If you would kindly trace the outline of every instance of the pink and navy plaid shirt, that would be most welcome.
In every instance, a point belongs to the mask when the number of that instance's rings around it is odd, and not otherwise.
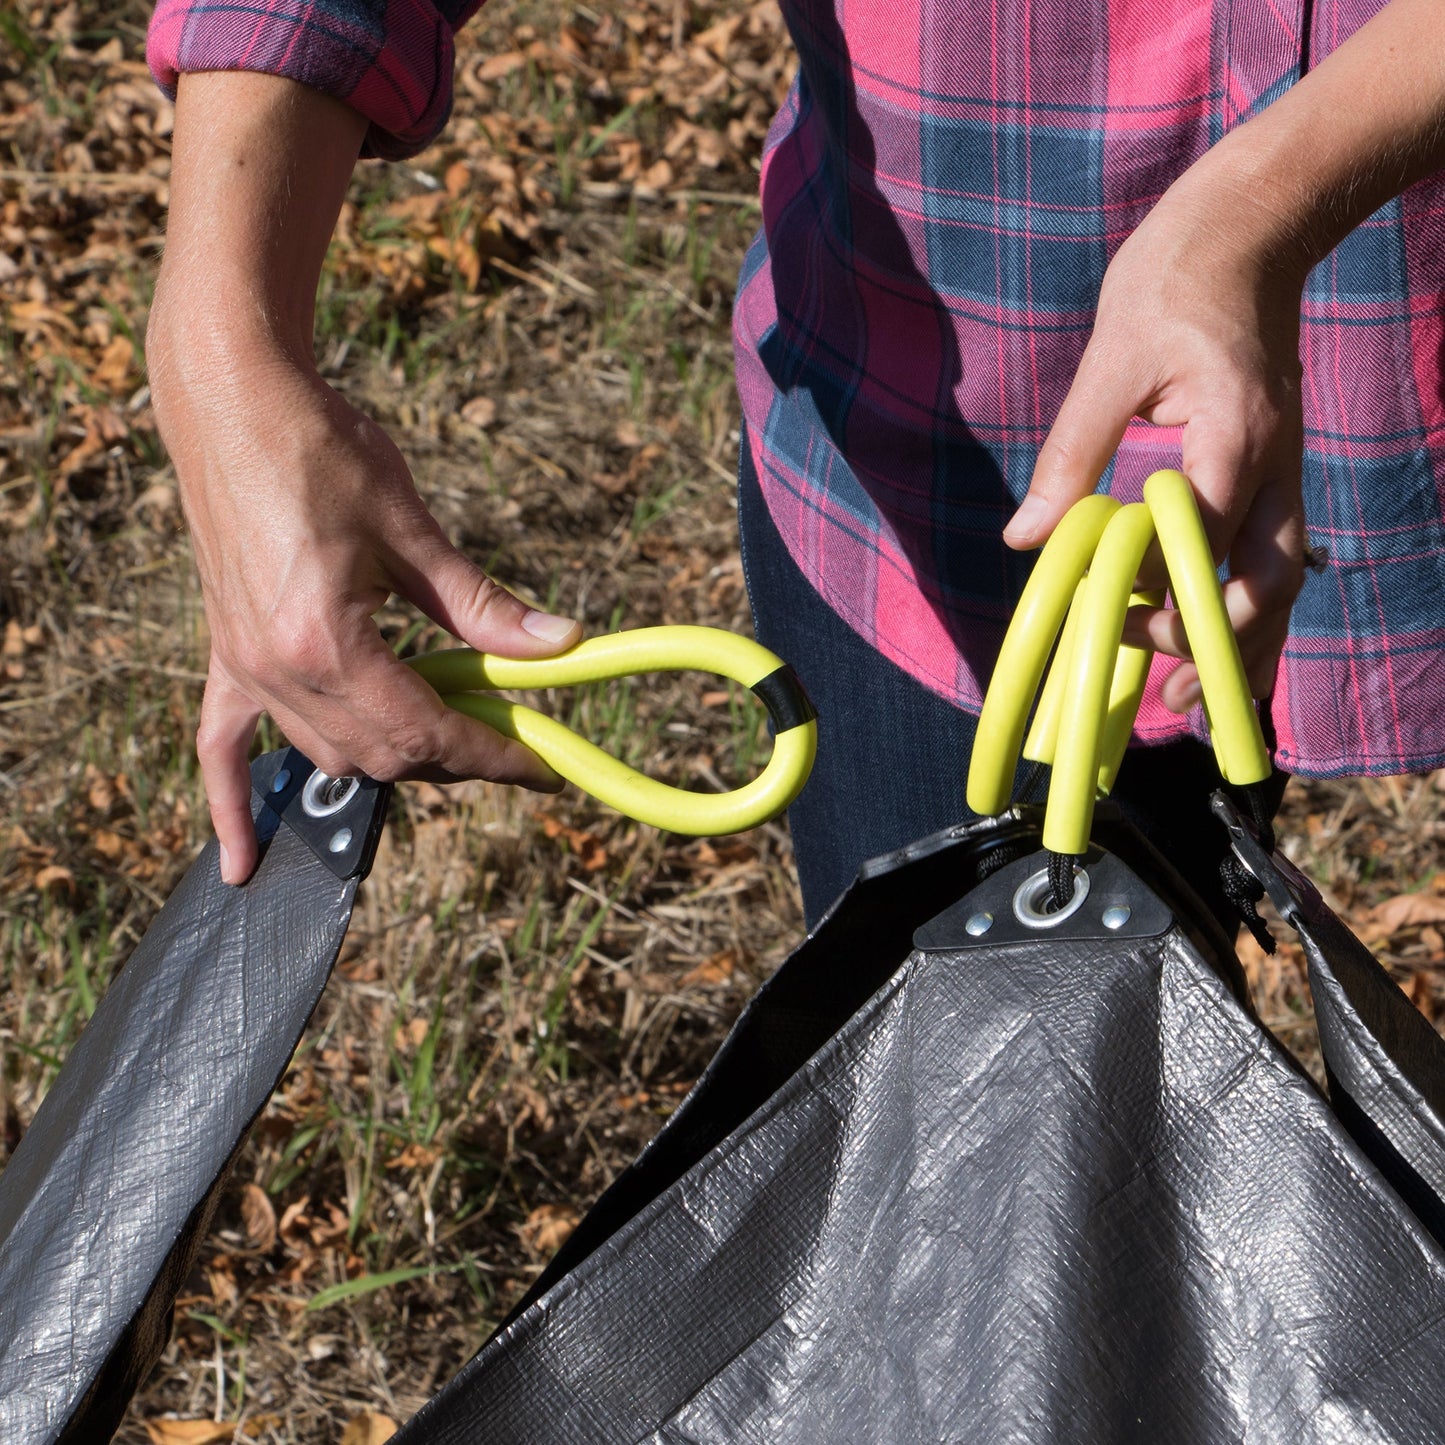
[[[1381,7],[1382,0],[881,0],[782,0],[801,61],[798,79],[767,140],[761,177],[763,228],[745,263],[734,317],[739,391],[764,495],[795,560],[830,605],[879,650],[938,693],[974,711],[1030,562],[1000,541],[1080,359],[1109,257],[1173,179],[1221,135],[1267,105]],[[1373,216],[1312,273],[1302,306],[1306,506],[1312,540],[1329,546],[1330,568],[1304,582],[1274,698],[1281,765],[1305,774],[1393,773],[1445,766],[1445,181],[1421,183]],[[161,0],[151,27],[150,63],[164,87],[185,69],[252,68],[288,75],[347,101],[372,119],[372,150],[388,155],[418,150],[444,122],[450,100],[451,31],[476,6],[463,0]],[[1103,484],[1133,500],[1150,470],[1179,463],[1178,433],[1135,424]],[[1136,735],[1157,742],[1193,725],[1165,712],[1151,686]]]

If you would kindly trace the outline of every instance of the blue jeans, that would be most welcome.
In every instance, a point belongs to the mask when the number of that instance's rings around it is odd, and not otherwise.
[[[739,521],[744,571],[758,640],[793,666],[819,713],[819,753],[811,778],[788,813],[806,916],[810,929],[866,860],[974,816],[965,803],[966,775],[976,728],[976,718],[934,694],[866,643],[820,598],[794,563],[768,512],[744,437],[739,464]],[[1208,799],[1221,780],[1210,749],[1191,737],[1163,745],[1130,749],[1112,795],[1128,819],[1158,847],[1232,933],[1239,917],[1223,895],[1217,871],[1226,846],[1224,831],[1209,812]]]

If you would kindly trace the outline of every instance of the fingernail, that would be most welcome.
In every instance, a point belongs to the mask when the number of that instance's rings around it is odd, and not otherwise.
[[[547,642],[560,642],[571,634],[576,625],[574,620],[549,614],[538,610],[530,610],[522,620],[522,628],[532,635]]]
[[[222,843],[219,850],[220,872],[222,881],[229,884],[233,882],[234,878],[229,851]]]
[[[1031,540],[1042,522],[1047,509],[1047,503],[1040,497],[1032,495],[1026,497],[1007,525],[1003,535],[1007,541],[1021,543]]]
[[[1202,695],[1202,687],[1198,679],[1185,684],[1180,690],[1178,712],[1186,712],[1200,702]]]

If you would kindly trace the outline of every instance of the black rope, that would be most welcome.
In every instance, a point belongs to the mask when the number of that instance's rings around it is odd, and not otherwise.
[[[1076,855],[1058,853],[1050,851],[1048,862],[1048,872],[1051,898],[1056,910],[1061,910],[1068,905],[1073,896],[1075,887],[1074,871],[1078,860]]]
[[[1231,849],[1227,849],[1220,865],[1220,875],[1223,891],[1256,941],[1268,955],[1276,952],[1276,943],[1257,907],[1265,892],[1263,886],[1242,864]],[[1266,854],[1273,854],[1277,845],[1273,819],[1282,799],[1286,775],[1274,769],[1270,778],[1260,783],[1226,788],[1252,822],[1259,842]],[[1269,755],[1273,759],[1278,742],[1273,721],[1271,695],[1259,704],[1260,724]]]
[[[1024,802],[1043,802],[1047,795],[1047,775],[1049,771],[1048,765],[1042,762],[1032,761],[1024,774],[1020,786],[1015,790]]]
[[[1031,851],[1025,843],[1007,843],[993,849],[981,857],[976,866],[977,881],[980,882],[1021,858]]]

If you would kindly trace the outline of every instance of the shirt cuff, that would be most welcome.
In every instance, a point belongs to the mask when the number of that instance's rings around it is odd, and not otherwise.
[[[362,154],[400,160],[425,148],[446,123],[452,105],[453,24],[428,0],[216,0],[159,0],[149,25],[146,60],[158,85],[173,100],[180,73],[221,70],[257,71],[286,77],[347,103],[371,122]],[[476,5],[448,7],[466,15]]]

